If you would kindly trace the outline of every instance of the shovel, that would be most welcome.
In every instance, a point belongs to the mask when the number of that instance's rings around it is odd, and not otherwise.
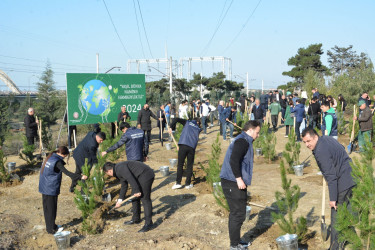
[[[323,176],[323,181],[322,198],[322,207],[321,224],[321,234],[323,241],[327,241],[329,236],[328,228],[325,222],[325,196],[326,182]]]
[[[162,121],[163,120],[159,120],[160,124],[160,133],[161,145],[163,148],[163,126],[162,128],[163,124],[162,126]],[[160,119],[162,118],[162,111],[160,111]]]
[[[134,196],[131,196],[124,200],[120,203],[120,206],[130,200],[136,197],[137,196],[132,195]],[[115,209],[117,208],[115,207],[111,208],[108,212],[108,214],[114,210]]]
[[[351,133],[350,142],[348,148],[348,152],[349,154],[352,153],[355,139],[355,120],[353,120],[352,132]],[[356,107],[354,104],[353,113],[353,117],[356,116]]]

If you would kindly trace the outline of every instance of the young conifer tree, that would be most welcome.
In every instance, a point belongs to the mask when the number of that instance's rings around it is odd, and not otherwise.
[[[300,187],[297,185],[291,186],[291,180],[287,179],[286,172],[283,159],[280,163],[280,171],[282,183],[283,192],[278,191],[275,193],[276,201],[279,211],[271,213],[273,219],[279,226],[281,230],[285,233],[293,234],[297,234],[299,241],[303,241],[307,232],[306,219],[302,216],[295,221],[293,217],[293,213],[297,210],[300,197]]]
[[[6,162],[7,158],[6,158],[2,149],[0,149],[0,177],[1,183],[4,183],[9,181],[10,180],[10,176],[6,168]]]
[[[262,152],[266,160],[267,158],[269,163],[275,159],[276,155],[276,137],[275,133],[268,133],[268,131],[265,135],[265,138],[262,145]],[[269,126],[268,124],[267,126]]]
[[[25,161],[27,166],[29,167],[33,167],[37,164],[37,160],[33,153],[34,153],[35,149],[35,145],[29,145],[27,140],[26,136],[24,136],[22,137],[23,143],[23,148],[19,154],[20,159],[24,160]]]
[[[293,166],[298,165],[299,165],[300,162],[299,159],[301,144],[296,141],[296,137],[294,129],[291,129],[289,134],[288,137],[288,141],[285,146],[285,150],[283,152],[283,156],[285,159],[288,165],[288,173],[294,173]]]
[[[365,141],[364,151],[361,155],[361,160],[355,158],[352,163],[352,175],[356,184],[356,185],[352,190],[352,196],[350,199],[350,206],[345,205],[340,205],[337,210],[337,214],[336,229],[339,233],[339,240],[342,242],[347,241],[352,249],[375,249],[375,187],[374,170],[372,164],[375,157],[375,152],[373,148],[372,143],[366,135]]]

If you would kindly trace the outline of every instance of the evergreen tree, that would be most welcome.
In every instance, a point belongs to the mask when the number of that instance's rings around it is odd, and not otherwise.
[[[336,225],[336,229],[339,233],[339,239],[341,242],[348,241],[353,249],[375,249],[375,243],[375,181],[374,176],[373,161],[375,157],[375,152],[372,143],[366,135],[365,142],[364,151],[361,155],[361,160],[355,158],[351,164],[352,168],[352,175],[356,184],[352,191],[352,196],[350,199],[350,206],[345,205],[339,205],[338,209]]]
[[[276,157],[276,148],[275,150],[276,144],[276,137],[275,133],[269,133],[267,132],[264,139],[262,146],[261,144],[262,149],[262,153],[265,159],[268,159],[268,162],[271,163]],[[268,124],[267,126],[269,126]]]
[[[66,107],[61,107],[61,100],[58,98],[57,93],[55,86],[55,82],[53,79],[53,75],[54,73],[49,62],[48,61],[45,70],[40,78],[39,82],[37,82],[38,92],[37,100],[35,103],[35,112],[39,117],[43,119],[44,123],[43,125],[49,127],[56,123],[57,118],[62,118],[63,114],[59,111],[63,110]]]
[[[29,167],[34,167],[37,163],[37,159],[35,155],[33,154],[35,150],[35,145],[29,145],[27,140],[26,136],[24,136],[22,137],[23,143],[23,148],[19,154],[19,157],[27,163],[25,164]]]
[[[345,121],[344,112],[342,111],[337,111],[337,129],[339,134],[344,134],[345,132]],[[339,109],[341,110],[341,104]]]
[[[216,139],[212,145],[211,148],[211,155],[209,159],[209,163],[208,167],[205,167],[201,164],[200,163],[201,168],[205,171],[206,175],[206,180],[208,184],[212,187],[213,187],[213,183],[220,182],[221,178],[220,179],[221,165],[219,164],[219,160],[221,153],[221,144],[219,139],[220,137],[220,133],[218,133]],[[220,206],[229,211],[229,207],[224,195],[221,185],[212,191],[215,199],[219,206]]]
[[[4,183],[9,181],[10,180],[10,176],[7,170],[6,166],[6,162],[7,158],[6,158],[2,149],[0,149],[0,177],[1,183]]]
[[[114,151],[110,152],[105,155],[105,159],[108,159],[109,161],[113,161],[113,162],[121,158],[121,154],[125,154],[125,145],[122,146],[122,147]],[[119,141],[122,136],[122,133],[121,130],[115,138],[113,138],[110,136],[107,137],[100,146],[100,148],[107,149]],[[112,133],[111,132],[108,126],[105,125],[107,124],[100,124],[101,131],[105,133],[106,135],[110,135]]]
[[[299,159],[301,144],[296,141],[296,137],[294,129],[292,128],[288,136],[288,141],[285,146],[285,150],[283,152],[283,156],[285,159],[288,165],[288,173],[294,173],[293,166],[298,165],[300,164]]]
[[[9,108],[9,101],[4,98],[0,98],[0,146],[2,146],[7,135],[9,130],[9,119],[10,115]]]
[[[299,241],[304,241],[307,230],[306,219],[302,216],[295,221],[293,217],[293,213],[297,210],[300,197],[300,187],[297,185],[291,186],[291,180],[286,178],[286,172],[283,159],[280,163],[280,171],[282,183],[283,192],[278,191],[275,193],[276,201],[279,211],[271,213],[273,220],[276,221],[280,228],[284,233],[297,234]]]
[[[98,164],[93,166],[93,174],[91,175],[90,171],[90,167],[87,163],[87,159],[85,159],[85,163],[82,167],[82,174],[88,176],[87,180],[83,181],[79,181],[78,184],[81,188],[80,192],[77,188],[74,190],[76,197],[75,195],[74,202],[76,203],[77,207],[82,213],[83,222],[82,223],[82,231],[92,234],[97,233],[98,227],[99,222],[93,216],[98,203],[101,199],[101,196],[103,192],[104,184],[104,174],[100,167],[105,159],[100,157]]]

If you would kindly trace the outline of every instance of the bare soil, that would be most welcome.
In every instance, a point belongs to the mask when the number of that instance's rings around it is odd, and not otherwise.
[[[206,165],[211,151],[211,145],[216,138],[219,126],[215,126],[209,130],[209,135],[202,135],[196,151],[194,170],[194,188],[174,190],[171,189],[176,177],[176,168],[170,170],[171,174],[167,177],[162,177],[158,167],[169,165],[169,159],[178,157],[175,147],[168,151],[157,140],[157,129],[152,130],[153,137],[150,149],[150,158],[147,163],[155,170],[156,175],[152,195],[155,228],[147,233],[137,233],[144,224],[125,226],[123,222],[131,219],[131,205],[128,204],[111,214],[103,213],[103,219],[104,227],[102,232],[96,235],[84,235],[80,233],[80,229],[82,221],[80,212],[76,207],[73,200],[74,195],[68,192],[71,181],[69,177],[63,176],[61,191],[58,204],[57,224],[61,224],[67,230],[72,232],[71,245],[72,249],[229,249],[228,227],[228,213],[217,205],[211,192],[212,188],[205,182],[203,170],[199,167],[201,163]],[[0,186],[0,248],[31,249],[55,249],[56,245],[53,237],[45,232],[41,195],[38,191],[38,170],[27,170],[22,166],[23,162],[16,156],[9,156],[7,160],[17,162],[17,171],[21,176],[22,181],[6,186]],[[299,185],[301,189],[301,197],[295,217],[302,215],[307,216],[310,238],[304,248],[313,249],[327,249],[330,243],[322,241],[320,233],[320,223],[322,183],[322,176],[317,174],[319,170],[311,153],[303,144],[301,150],[300,160],[307,162],[303,176],[288,175],[293,184]],[[266,206],[275,206],[275,191],[281,191],[281,182],[278,161],[270,164],[261,157],[255,159],[252,185],[248,189],[251,195],[251,201]],[[251,217],[242,227],[243,239],[252,241],[251,249],[277,249],[275,239],[283,233],[276,224],[271,221],[271,210],[252,206]],[[279,155],[284,149],[287,138],[284,138],[285,128],[281,127],[276,133],[277,137],[276,151]],[[118,195],[119,185],[112,179],[109,184],[113,200]],[[230,141],[221,140],[222,144],[222,161]],[[328,205],[328,195],[326,195],[326,222],[330,222],[330,215]],[[71,157],[66,167],[73,172],[75,167],[74,161]],[[348,139],[344,137],[343,142],[347,143]],[[125,156],[120,160],[126,160]]]

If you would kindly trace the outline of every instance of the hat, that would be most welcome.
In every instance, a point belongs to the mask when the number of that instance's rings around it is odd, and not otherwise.
[[[360,106],[366,103],[364,100],[360,100],[358,103],[358,106]]]

